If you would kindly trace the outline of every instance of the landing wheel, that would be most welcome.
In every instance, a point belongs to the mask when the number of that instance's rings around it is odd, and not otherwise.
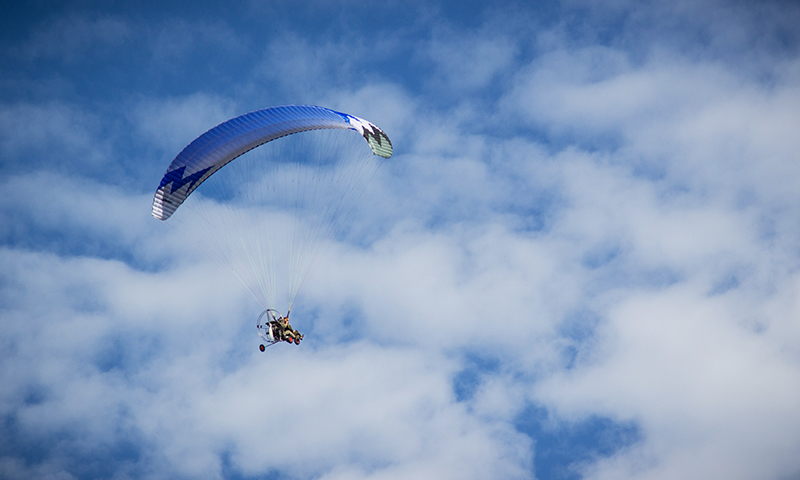
[[[260,351],[263,352],[264,352],[266,348],[264,344],[261,344],[259,347]]]

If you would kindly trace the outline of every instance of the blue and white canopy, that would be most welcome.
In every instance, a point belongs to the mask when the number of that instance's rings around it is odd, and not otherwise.
[[[360,118],[323,107],[306,105],[302,106],[279,106],[251,112],[227,121],[209,130],[185,147],[169,166],[155,194],[152,209],[152,216],[165,221],[202,182],[231,161],[250,150],[278,138],[295,133],[319,129],[347,129],[356,131],[363,136],[375,154],[388,159],[392,154],[392,145],[385,133],[372,123]]]

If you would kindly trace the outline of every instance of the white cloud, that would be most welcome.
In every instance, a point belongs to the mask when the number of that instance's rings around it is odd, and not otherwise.
[[[164,170],[178,153],[193,140],[208,130],[230,118],[247,112],[237,111],[234,104],[231,100],[208,94],[200,93],[184,97],[149,99],[137,103],[128,115],[139,140],[149,146],[156,146],[158,152],[168,156],[162,160]]]
[[[228,349],[241,350],[241,328],[231,328],[234,296],[217,286],[208,292],[210,271],[199,272],[193,267],[185,271],[146,274],[134,271],[116,262],[90,259],[59,259],[51,256],[7,250],[3,252],[6,284],[27,293],[6,304],[6,329],[12,333],[14,355],[3,360],[3,414],[13,414],[26,434],[43,439],[64,431],[91,439],[85,450],[77,445],[76,455],[88,455],[96,441],[111,444],[120,440],[119,427],[145,440],[146,449],[157,452],[178,474],[199,475],[220,470],[219,453],[229,450],[236,467],[251,474],[271,467],[302,476],[316,475],[342,465],[342,460],[381,478],[417,473],[483,478],[494,470],[508,477],[524,477],[529,454],[523,436],[501,422],[484,423],[454,402],[450,381],[455,364],[433,352],[410,349],[381,348],[365,343],[302,350],[272,348],[267,358],[253,347],[250,355],[237,354],[236,368],[230,372],[220,361]],[[34,403],[21,403],[29,388],[36,385],[43,387],[42,398]],[[84,306],[83,299],[104,300],[101,304]],[[111,369],[105,371],[103,355],[111,356]]]
[[[796,313],[769,319],[765,331],[755,333],[747,327],[750,319],[738,309],[739,303],[735,295],[707,298],[693,285],[684,285],[657,293],[632,296],[609,313],[609,321],[601,331],[601,348],[592,356],[585,357],[575,371],[558,374],[536,387],[537,397],[566,417],[579,418],[600,412],[615,418],[635,419],[643,430],[645,443],[608,462],[602,461],[590,478],[612,478],[623,467],[627,478],[674,478],[700,471],[712,476],[722,471],[727,478],[749,478],[760,475],[772,478],[788,475],[798,467],[792,453],[800,439],[796,433],[800,422],[795,406],[800,390],[797,356],[785,353],[786,338],[775,338],[771,324],[796,324]],[[650,458],[658,464],[637,471],[641,457]],[[788,343],[797,344],[796,332]]]
[[[477,32],[467,32],[464,36],[445,34],[426,42],[427,54],[435,66],[430,82],[450,94],[456,92],[460,93],[472,91],[489,86],[499,74],[511,66],[519,48],[515,41],[501,36],[493,37]]]
[[[57,102],[44,104],[27,102],[0,106],[0,151],[3,155],[2,164],[6,167],[11,166],[17,169],[25,167],[29,169],[46,167],[63,171],[68,168],[95,169],[103,163],[110,150],[109,141],[102,141],[100,120],[97,115],[76,106]],[[60,166],[59,163],[66,163],[69,158],[69,165]]]

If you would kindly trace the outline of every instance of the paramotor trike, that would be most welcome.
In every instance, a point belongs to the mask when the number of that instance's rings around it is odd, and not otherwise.
[[[284,317],[274,309],[267,309],[260,314],[257,321],[257,327],[258,335],[266,342],[258,347],[263,352],[267,347],[282,341],[299,345],[303,337],[297,330],[292,329],[291,325],[288,323],[289,313]]]

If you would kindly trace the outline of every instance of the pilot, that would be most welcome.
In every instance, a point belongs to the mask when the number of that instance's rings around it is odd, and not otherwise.
[[[280,316],[274,322],[277,332],[277,336],[280,340],[299,345],[300,341],[303,339],[303,335],[296,330],[293,329],[288,320],[288,315],[285,317]]]

